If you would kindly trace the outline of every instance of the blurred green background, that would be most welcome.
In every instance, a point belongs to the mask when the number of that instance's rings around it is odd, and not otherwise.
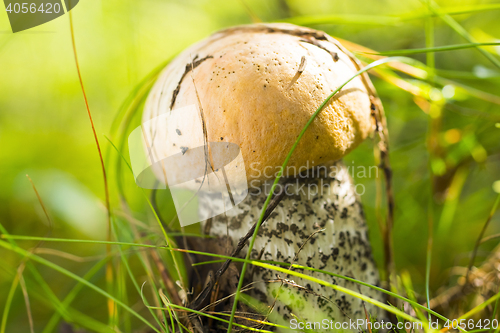
[[[450,268],[466,265],[477,238],[500,188],[500,150],[500,70],[475,48],[436,53],[435,64],[439,76],[470,87],[463,91],[450,82],[443,85],[422,82],[403,75],[404,79],[445,103],[440,115],[433,118],[420,107],[422,101],[405,91],[376,77],[371,77],[385,106],[390,136],[391,158],[394,176],[395,213],[394,244],[397,269],[410,271],[417,295],[424,294],[426,252],[430,201],[434,203],[435,234],[430,283],[431,294],[435,296],[440,289],[454,283]],[[32,29],[12,34],[6,12],[0,11],[0,222],[12,235],[47,236],[50,228],[39,202],[26,174],[32,178],[53,221],[50,237],[105,240],[106,236],[106,216],[101,168],[77,75],[72,48],[68,15]],[[316,0],[303,1],[297,0],[177,0],[116,1],[81,0],[72,12],[80,68],[97,132],[107,160],[112,208],[119,217],[121,209],[115,177],[115,155],[104,135],[117,142],[119,138],[110,134],[111,124],[121,104],[140,80],[168,58],[218,29],[239,24],[252,23],[252,16],[264,21],[289,20],[313,27],[380,52],[425,47],[425,19],[403,19],[409,16],[429,13],[425,4],[419,1],[382,0],[357,2]],[[492,1],[450,1],[438,1],[445,10],[468,13],[452,16],[479,42],[500,42],[500,9],[466,12]],[[103,245],[56,243],[43,243],[40,248],[67,252],[85,259],[66,257],[49,251],[39,255],[81,276],[106,252]],[[367,187],[362,199],[366,210],[376,261],[382,266],[383,249],[375,211],[376,194],[374,177],[356,180]],[[26,276],[36,331],[41,331],[54,311],[33,278]],[[22,258],[0,248],[0,311],[4,308],[9,290]],[[82,313],[99,321],[107,322],[106,299],[93,292],[82,292],[72,306]],[[131,175],[125,172],[122,181],[134,218],[155,226],[142,195],[135,185]],[[17,288],[7,322],[6,332],[30,332],[22,292]],[[63,298],[76,282],[37,264],[43,277],[58,297]],[[463,44],[467,42],[440,19],[433,18],[435,45]],[[373,142],[367,142],[345,159],[349,165],[374,165]],[[174,215],[168,193],[159,193],[159,205],[166,217]],[[498,238],[481,245],[477,262],[481,262],[498,243]],[[500,233],[500,216],[496,213],[485,235]],[[493,95],[491,102],[472,97],[465,92],[479,90]],[[500,61],[500,45],[483,48]],[[103,269],[91,281],[105,289]],[[132,290],[130,305],[140,310],[140,297]],[[36,241],[17,241],[24,249],[37,245]],[[426,54],[411,55],[425,64]],[[140,124],[139,116],[134,117],[133,124]]]

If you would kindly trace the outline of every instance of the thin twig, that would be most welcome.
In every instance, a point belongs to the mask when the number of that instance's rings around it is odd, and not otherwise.
[[[23,262],[19,267],[18,271],[19,277],[19,283],[21,287],[23,294],[25,302],[28,318],[31,333],[34,333],[34,327],[32,313],[30,304],[29,297],[26,286],[25,281],[23,276],[23,272],[25,267],[25,262]]]
[[[25,256],[22,261],[18,268],[17,273],[17,278],[14,279],[13,284],[13,290],[16,288],[18,283],[20,284],[23,294],[25,301],[29,323],[30,325],[30,331],[34,333],[34,328],[30,303],[25,282],[23,276],[23,272],[30,257]],[[49,230],[46,236],[49,236],[52,231],[52,224],[51,219],[39,194],[34,183],[28,175],[26,175],[32,186],[46,216],[48,220],[49,226]],[[44,240],[40,240],[35,247],[29,250],[29,253],[33,253],[43,244]],[[2,324],[0,328],[0,332],[4,332],[6,322],[2,321]],[[4,314],[5,317],[5,311]]]
[[[26,174],[26,176],[30,182],[36,195],[39,202],[43,210],[48,222],[49,226],[49,234],[51,233],[53,224],[52,225],[52,220],[49,214],[43,201],[40,196],[38,191],[34,183],[28,174]]]
[[[500,238],[500,233],[492,235],[491,235],[483,238],[480,243],[484,243],[493,239]]]

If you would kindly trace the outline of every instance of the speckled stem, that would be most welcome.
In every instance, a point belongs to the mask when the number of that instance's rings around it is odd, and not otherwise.
[[[318,167],[289,180],[286,194],[269,218],[261,227],[252,252],[251,258],[299,264],[351,277],[375,285],[379,285],[379,275],[373,259],[361,202],[349,173],[349,169],[340,161],[328,167]],[[273,309],[288,323],[292,318],[291,313],[306,321],[319,321],[325,319],[342,322],[366,318],[365,308],[370,315],[379,319],[386,318],[381,309],[355,298],[305,280],[291,276],[278,276],[272,271],[256,267],[246,277],[248,283],[257,282],[249,294],[268,305],[274,304],[277,293],[280,296]],[[202,228],[210,235],[224,238],[229,235],[228,253],[247,232],[257,219],[270,187],[265,185],[259,188],[253,188],[246,199],[235,208],[204,223]],[[385,298],[382,294],[366,287],[360,287],[354,283],[317,272],[305,271],[303,273],[347,288],[384,302]],[[222,203],[209,196],[200,196],[200,209],[211,209]],[[298,286],[288,282],[282,283],[279,278],[293,280]],[[239,256],[244,257],[246,253],[244,248]]]

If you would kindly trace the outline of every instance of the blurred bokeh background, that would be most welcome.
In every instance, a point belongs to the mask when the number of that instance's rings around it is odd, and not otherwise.
[[[453,267],[465,265],[500,189],[500,70],[475,48],[435,53],[436,75],[442,79],[439,84],[421,81],[402,75],[402,79],[428,93],[419,97],[377,77],[371,77],[385,106],[389,130],[395,201],[394,247],[397,270],[410,272],[417,295],[424,295],[428,219],[433,218],[435,230],[430,286],[432,296],[456,282]],[[116,216],[131,216],[144,223],[154,225],[145,200],[129,172],[116,181],[116,154],[104,136],[116,142],[120,139],[111,130],[111,125],[122,103],[142,78],[170,57],[218,29],[255,20],[270,21],[286,20],[323,30],[332,35],[381,52],[426,47],[425,23],[429,12],[424,2],[387,0],[354,2],[327,0],[174,0],[116,1],[82,0],[72,11],[79,64],[98,136],[105,155],[110,183],[111,204]],[[6,12],[0,12],[0,223],[13,235],[105,240],[106,236],[106,218],[102,173],[75,66],[68,15],[29,30],[12,34]],[[438,3],[479,42],[500,42],[500,4],[495,8],[493,2],[476,0],[449,0]],[[105,255],[105,245],[70,243],[43,243],[39,255],[81,276]],[[376,260],[382,266],[383,251],[376,210],[376,179],[360,177],[357,181],[367,186],[363,198]],[[25,272],[36,331],[41,332],[54,312],[37,280]],[[0,312],[4,307],[22,257],[0,248]],[[90,290],[78,294],[72,309],[103,323],[107,322],[106,299]],[[5,332],[30,332],[21,288],[16,288]],[[41,265],[36,266],[55,294],[62,299],[74,285],[75,281]],[[433,22],[434,44],[438,46],[468,43],[438,17]],[[349,165],[374,165],[373,143],[369,141],[345,159]],[[166,220],[175,214],[167,192],[158,193],[158,202]],[[498,238],[481,244],[476,264],[480,264],[498,243]],[[118,185],[124,187],[131,210],[124,215],[118,196]],[[27,176],[31,176],[52,220],[51,227]],[[500,216],[495,214],[485,236],[500,233]],[[500,46],[488,46],[483,49],[500,62]],[[131,290],[130,305],[139,310],[142,304],[136,292]],[[106,288],[102,269],[91,280],[97,285]],[[17,241],[22,248],[31,249],[37,241]],[[410,55],[423,62],[428,61],[426,54]],[[132,118],[132,124],[140,124],[140,114]],[[439,105],[434,113],[427,100]]]

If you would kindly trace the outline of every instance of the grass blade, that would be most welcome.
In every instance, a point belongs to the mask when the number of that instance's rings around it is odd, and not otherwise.
[[[433,13],[437,15],[457,33],[470,43],[477,43],[477,41],[454,19],[449,15],[445,13],[441,12],[440,8],[434,0],[428,0],[427,6]],[[476,48],[492,63],[497,67],[500,68],[500,60],[499,60],[491,54],[479,47]]]
[[[48,267],[79,282],[100,294],[107,298],[112,300],[119,305],[129,312],[156,332],[161,333],[157,328],[152,325],[148,321],[135,311],[131,308],[105,291],[93,284],[79,276],[49,261],[18,247],[16,247],[4,241],[0,241],[0,247],[15,252],[24,257],[28,257],[30,259]]]
[[[429,204],[428,221],[428,234],[426,254],[425,288],[425,290],[427,305],[430,310],[430,276],[432,260],[433,231],[434,229],[434,201],[432,193],[433,192],[432,181],[432,174],[433,174],[431,161],[432,157],[431,155],[428,162],[428,168],[431,176],[430,189],[429,188],[431,194],[428,200]],[[434,22],[432,17],[428,17],[425,22],[425,27],[426,49],[434,48]],[[426,54],[426,64],[431,70],[430,72],[433,78],[435,73],[435,58],[434,53],[430,52]],[[433,117],[429,117],[431,129],[434,121]],[[428,312],[428,320],[431,321],[431,314]],[[434,133],[430,128],[429,133]],[[433,141],[428,139],[429,143]],[[429,149],[430,153],[433,150]]]
[[[371,53],[367,52],[360,52],[360,54],[370,54],[384,56],[409,55],[425,53],[429,53],[449,51],[459,50],[472,48],[476,48],[480,46],[496,46],[500,45],[500,43],[496,42],[490,43],[476,43],[460,44],[441,46],[434,47],[428,46],[425,48],[408,49],[388,51]],[[432,63],[427,62],[427,66],[431,68],[435,67]]]
[[[81,283],[77,283],[73,288],[67,295],[62,302],[64,307],[69,307],[72,302],[76,297],[79,292],[83,286]],[[43,333],[49,333],[54,331],[60,317],[60,314],[56,312],[52,316],[42,332]],[[88,280],[96,274],[103,266],[107,262],[107,258],[100,261],[91,268],[83,277],[86,280]]]

